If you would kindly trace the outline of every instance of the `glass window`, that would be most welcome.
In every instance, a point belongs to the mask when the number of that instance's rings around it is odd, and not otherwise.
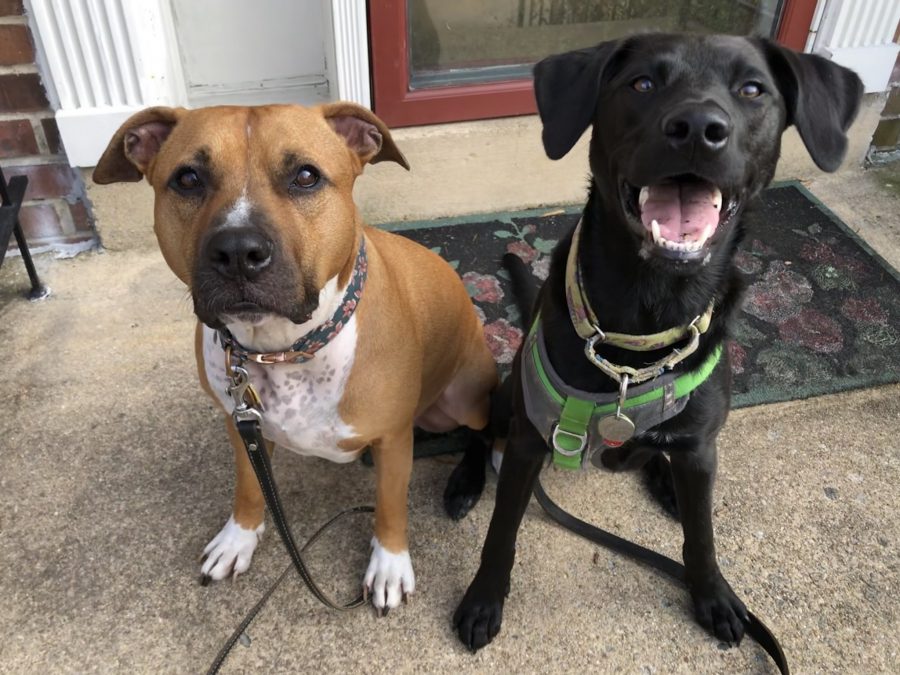
[[[411,90],[452,85],[481,84],[529,77],[532,64],[545,56],[648,30],[684,32],[750,34],[773,37],[783,0],[416,0],[407,0],[408,13],[410,76],[409,86]]]

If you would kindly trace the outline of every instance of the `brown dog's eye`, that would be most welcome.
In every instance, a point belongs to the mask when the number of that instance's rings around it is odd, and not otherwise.
[[[739,95],[744,98],[756,98],[762,94],[762,88],[759,83],[751,81],[744,84],[738,90]]]
[[[319,182],[320,176],[319,172],[313,167],[309,165],[304,165],[299,170],[293,182],[295,186],[308,189],[314,187]]]
[[[203,187],[203,184],[197,172],[192,169],[186,168],[178,172],[173,178],[171,182],[172,186],[182,192],[194,192]]]
[[[631,86],[635,90],[641,93],[647,93],[653,91],[655,87],[654,82],[650,78],[646,77],[641,77],[632,82]]]

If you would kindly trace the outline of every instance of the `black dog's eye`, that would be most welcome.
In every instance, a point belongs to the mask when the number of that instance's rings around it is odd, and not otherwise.
[[[184,193],[194,193],[203,187],[203,183],[196,171],[189,168],[185,168],[180,170],[175,174],[170,183],[177,190]]]
[[[648,77],[641,77],[633,81],[631,86],[635,90],[641,93],[647,93],[652,91],[655,89],[655,85],[653,81]]]
[[[320,175],[317,169],[310,165],[303,165],[298,171],[293,183],[294,186],[307,189],[311,188],[318,184],[320,179]]]
[[[738,94],[743,98],[756,98],[763,93],[762,86],[757,82],[752,81],[744,83],[739,89]]]

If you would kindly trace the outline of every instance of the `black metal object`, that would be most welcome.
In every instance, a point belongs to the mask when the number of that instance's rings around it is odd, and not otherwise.
[[[28,177],[23,175],[11,177],[8,185],[1,169],[0,170],[0,219],[0,266],[5,257],[11,234],[15,233],[16,241],[31,282],[31,288],[27,295],[30,300],[36,300],[46,297],[49,293],[48,288],[41,283],[34,266],[18,216],[28,182]]]

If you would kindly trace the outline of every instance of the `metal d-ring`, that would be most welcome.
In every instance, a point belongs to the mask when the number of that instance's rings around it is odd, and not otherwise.
[[[583,452],[587,444],[587,434],[578,434],[561,429],[557,422],[553,428],[551,440],[554,450],[565,456],[576,456]],[[567,450],[559,446],[557,439],[560,434],[579,441],[579,447],[575,450]]]

